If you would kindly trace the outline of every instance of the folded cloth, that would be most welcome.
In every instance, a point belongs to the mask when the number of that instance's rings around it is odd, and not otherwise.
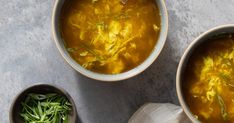
[[[144,105],[139,109],[135,112],[128,122],[129,123],[191,123],[191,122],[184,113],[181,107],[173,104],[165,103],[166,104],[158,103],[150,103]]]

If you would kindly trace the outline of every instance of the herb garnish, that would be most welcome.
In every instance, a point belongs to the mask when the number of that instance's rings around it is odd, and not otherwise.
[[[71,109],[71,105],[68,100],[64,96],[56,94],[57,93],[43,94],[39,94],[31,93],[29,94],[28,94],[24,102],[21,102],[21,104],[23,108],[20,114],[20,116],[24,119],[25,123],[68,123],[68,116],[69,112]]]
[[[221,110],[221,114],[224,120],[228,120],[228,115],[225,104],[223,98],[219,95],[217,95],[218,102],[220,106]]]

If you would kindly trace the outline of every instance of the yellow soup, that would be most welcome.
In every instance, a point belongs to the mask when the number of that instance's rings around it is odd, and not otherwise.
[[[107,74],[115,74],[124,72],[134,68],[143,62],[148,57],[155,46],[160,32],[160,15],[159,10],[154,0],[129,0],[125,3],[120,0],[66,0],[66,2],[62,9],[60,22],[62,38],[68,51],[75,61],[85,68],[95,72]]]
[[[191,57],[188,63],[185,73],[183,88],[186,101],[191,111],[198,119],[204,123],[234,123],[234,34],[223,34],[211,39],[206,43],[198,48],[195,52]]]

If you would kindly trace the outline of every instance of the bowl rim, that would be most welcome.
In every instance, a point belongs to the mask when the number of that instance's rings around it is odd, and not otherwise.
[[[93,79],[102,81],[109,82],[124,80],[130,78],[139,74],[149,67],[155,60],[158,57],[162,50],[165,44],[168,32],[168,15],[166,6],[164,0],[156,0],[158,7],[160,11],[161,19],[161,31],[154,48],[151,53],[146,60],[136,67],[128,71],[122,73],[116,74],[103,74],[95,72],[93,72],[84,68],[75,61],[70,56],[65,49],[62,43],[63,42],[61,38],[59,33],[59,29],[57,26],[59,23],[57,19],[60,15],[61,6],[64,4],[60,2],[63,0],[56,0],[54,5],[52,17],[52,32],[55,43],[60,53],[68,64],[73,68],[80,73],[85,76]]]
[[[183,74],[182,76],[183,68],[187,63],[186,62],[197,47],[199,45],[207,41],[202,38],[210,37],[214,36],[218,34],[222,34],[222,32],[219,32],[216,34],[215,35],[216,31],[227,29],[230,28],[234,28],[234,24],[226,24],[218,26],[217,26],[208,30],[201,34],[196,38],[192,41],[186,49],[180,60],[177,70],[176,77],[176,90],[179,101],[179,102],[185,113],[189,118],[192,122],[196,123],[200,123],[194,116],[190,110],[190,109],[187,105],[186,101],[184,99],[183,93],[181,85],[182,85],[182,80]],[[234,34],[234,31],[233,32]]]
[[[59,86],[53,84],[37,83],[36,84],[30,85],[26,87],[25,86],[22,90],[21,89],[18,93],[13,99],[13,100],[10,106],[9,115],[9,119],[10,123],[14,123],[13,117],[14,115],[14,111],[13,111],[15,104],[16,106],[17,100],[17,99],[21,97],[23,93],[33,88],[37,88],[41,86],[45,86],[54,88],[59,91],[68,99],[72,106],[72,108],[75,118],[71,119],[75,121],[76,121],[78,117],[76,116],[78,115],[76,105],[73,99],[69,93],[64,89]]]

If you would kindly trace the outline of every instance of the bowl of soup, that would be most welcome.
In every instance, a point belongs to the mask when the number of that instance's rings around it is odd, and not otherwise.
[[[193,122],[212,123],[230,123],[234,121],[234,24],[230,25],[223,25],[212,29],[206,32],[201,35],[191,43],[187,49],[182,57],[178,67],[176,79],[176,85],[178,98],[181,105],[187,115]]]
[[[153,63],[160,53],[165,43],[168,30],[168,17],[166,7],[163,0],[56,0],[52,20],[52,26],[54,39],[57,47],[64,58],[75,70],[86,76],[97,80],[108,81],[115,81],[127,79],[140,73],[143,71]]]

